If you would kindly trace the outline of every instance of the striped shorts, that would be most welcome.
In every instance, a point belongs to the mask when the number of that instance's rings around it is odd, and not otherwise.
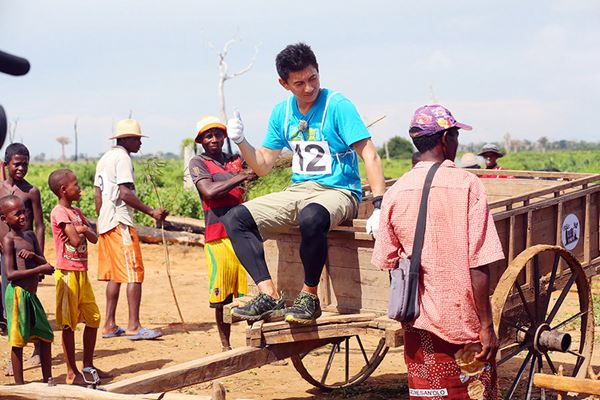
[[[99,235],[98,246],[99,261],[98,262],[98,280],[103,281],[108,281],[120,283],[142,283],[144,278],[144,268],[138,236],[133,227],[121,224],[107,232]]]
[[[231,303],[234,297],[240,297],[247,294],[247,274],[237,257],[228,238],[224,238],[206,243],[204,247],[206,262],[208,270],[209,290],[209,298],[210,306],[214,308],[221,307],[226,304]]]

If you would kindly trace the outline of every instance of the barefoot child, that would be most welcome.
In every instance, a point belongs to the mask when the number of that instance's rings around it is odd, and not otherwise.
[[[72,202],[80,200],[81,192],[75,173],[67,169],[58,169],[51,173],[48,180],[49,187],[59,199],[58,204],[51,212],[51,223],[56,251],[56,270],[54,275],[56,282],[56,325],[62,328],[63,349],[67,370],[66,383],[71,384],[84,385],[83,376],[77,368],[75,360],[75,346],[74,331],[79,321],[85,322],[85,328],[83,334],[83,367],[95,368],[100,378],[105,378],[110,376],[93,366],[93,355],[95,347],[98,328],[100,324],[100,314],[87,273],[87,240],[95,244],[98,240],[96,233],[90,226],[79,208],[72,206]]]
[[[35,234],[41,250],[41,255],[43,255],[45,229],[41,204],[40,192],[38,188],[31,184],[25,179],[29,166],[29,152],[26,146],[21,143],[12,143],[6,148],[5,155],[5,161],[8,174],[7,179],[0,182],[0,198],[9,195],[15,195],[23,200],[26,212],[26,230],[34,230],[35,225]],[[39,349],[36,347],[28,362],[29,366],[36,366],[40,364],[39,353]],[[8,282],[4,275],[3,268],[0,268],[2,271],[2,295],[0,299],[0,307],[4,301],[4,296]],[[8,226],[4,223],[0,221],[0,242],[8,230]],[[6,372],[7,375],[12,375],[12,367],[9,365]],[[7,317],[2,311],[2,318]]]
[[[9,345],[12,347],[11,358],[16,384],[23,384],[23,364],[22,349],[29,342],[39,342],[43,381],[47,382],[51,375],[51,344],[53,340],[53,333],[47,319],[46,314],[36,294],[40,274],[53,274],[54,269],[44,258],[35,235],[28,227],[26,207],[21,198],[14,195],[9,195],[0,199],[0,218],[8,226],[9,230],[2,240],[2,252],[4,260],[4,272],[9,283],[6,288],[5,304],[7,316]]]

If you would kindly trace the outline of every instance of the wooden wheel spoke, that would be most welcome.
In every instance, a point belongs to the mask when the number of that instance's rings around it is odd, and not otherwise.
[[[528,380],[528,384],[526,396],[525,398],[529,400],[531,397],[533,386],[533,376],[535,372],[536,364],[537,359],[538,361],[538,356],[534,356],[531,363]]]
[[[369,360],[368,358],[361,340],[359,336],[356,336],[357,341],[362,354],[365,361],[365,363],[368,367],[370,364]]]
[[[522,327],[516,325],[516,324],[509,320],[505,317],[501,317],[502,321],[503,321],[509,326],[524,333],[527,333],[528,331]]]
[[[345,383],[348,383],[349,379],[349,338],[348,336],[345,340]]]
[[[555,374],[559,371],[556,357],[560,353],[569,358],[572,366],[568,374],[573,377],[584,377],[591,362],[593,346],[594,322],[590,296],[590,283],[587,277],[587,272],[576,255],[557,245],[538,244],[527,248],[512,260],[499,279],[492,296],[491,303],[494,310],[494,326],[503,344],[498,363],[499,373],[511,377],[511,381],[505,388],[504,398],[509,399],[518,396],[522,399],[545,398],[545,392],[533,386],[533,377],[537,370]],[[566,352],[548,350],[544,345],[547,340],[560,342],[545,345],[553,349],[567,345],[570,337],[579,340],[569,347],[573,349]],[[514,363],[519,363],[518,370],[513,370]],[[539,347],[532,342],[539,339]],[[527,279],[528,286],[523,281],[524,275]],[[511,358],[514,362],[508,362]]]
[[[517,346],[517,347],[513,349],[507,354],[500,359],[497,363],[497,365],[501,365],[513,357],[517,355],[528,347],[528,343],[522,343]]]
[[[546,320],[546,323],[550,324],[556,315],[559,309],[566,297],[576,278],[576,274],[572,274],[569,280],[563,289],[552,310],[548,316]]]
[[[532,356],[532,352],[530,350],[520,367],[516,377],[511,386],[507,392],[504,398],[506,400],[511,399],[519,383],[526,368],[528,363]]]
[[[328,358],[328,360],[322,375],[320,382],[324,384],[327,377],[332,364],[336,352],[339,347],[339,344],[334,344]]]
[[[553,330],[559,329],[567,324],[580,317],[588,313],[590,311],[588,310],[580,312],[579,312],[576,314],[563,321],[554,327],[550,328]]]
[[[516,286],[517,290],[521,301],[526,312],[529,318],[529,319],[532,323],[536,322],[535,318],[532,315],[530,311],[526,300],[523,292],[521,288],[519,283],[517,281]]]
[[[567,353],[571,354],[579,358],[585,358],[585,356],[578,352],[573,350],[568,350]]]
[[[539,263],[539,259],[537,253],[533,258],[533,267],[534,275],[533,279],[534,293],[534,309],[535,323],[539,322],[542,318],[539,316],[540,306],[539,308],[540,292],[540,282]]]
[[[547,290],[547,295],[544,307],[542,311],[544,316],[547,314],[552,292],[554,288],[554,285],[558,269],[558,265],[560,260],[560,257],[559,253],[555,253],[552,271]]]
[[[558,373],[558,372],[553,363],[548,353],[546,351],[544,354],[546,361],[551,370],[553,374],[557,375]]]

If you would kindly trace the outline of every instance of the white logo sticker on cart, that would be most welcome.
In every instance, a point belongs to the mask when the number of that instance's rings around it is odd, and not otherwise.
[[[570,250],[574,249],[577,245],[579,241],[581,228],[579,220],[575,214],[568,214],[565,218],[562,224],[561,234],[562,244],[565,249]]]

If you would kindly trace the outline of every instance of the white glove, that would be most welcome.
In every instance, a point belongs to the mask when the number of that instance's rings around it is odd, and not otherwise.
[[[375,208],[373,211],[372,215],[368,218],[366,225],[366,233],[370,233],[374,235],[375,237],[377,234],[379,229],[380,217],[381,210],[379,208]]]
[[[227,135],[230,139],[234,141],[235,144],[241,144],[244,140],[244,135],[243,131],[244,129],[242,121],[240,115],[239,111],[234,111],[234,118],[229,119],[227,123]]]

